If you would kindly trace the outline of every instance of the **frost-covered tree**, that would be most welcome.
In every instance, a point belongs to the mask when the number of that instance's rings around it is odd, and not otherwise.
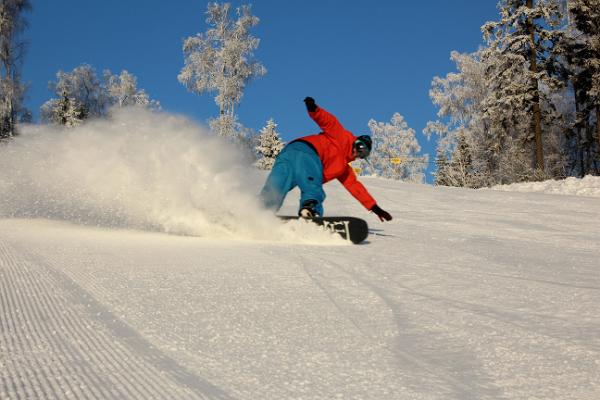
[[[571,13],[563,38],[557,46],[563,61],[561,72],[563,81],[572,88],[572,104],[570,124],[566,127],[567,139],[567,145],[571,158],[571,169],[572,173],[583,176],[589,171],[593,142],[591,138],[590,117],[593,107],[589,97],[589,91],[591,84],[591,75],[585,65],[590,53],[587,44],[586,36],[577,29],[575,21],[581,17]],[[580,1],[573,1],[571,5],[581,5]],[[582,17],[587,18],[587,13]]]
[[[246,127],[238,121],[237,116],[222,116],[218,118],[213,118],[208,120],[209,126],[212,132],[229,132],[226,136],[228,140],[242,150],[245,157],[252,165],[257,159],[255,150],[258,135],[256,133],[253,129]]]
[[[133,106],[160,110],[160,104],[157,100],[152,100],[144,90],[137,87],[137,78],[132,74],[125,70],[118,75],[113,75],[109,69],[104,72],[104,80],[109,101],[110,106],[123,107]]]
[[[482,111],[481,117],[487,129],[483,139],[481,156],[486,160],[487,165],[486,169],[491,180],[489,184],[508,183],[518,181],[515,176],[511,175],[508,171],[512,170],[512,166],[505,164],[513,161],[520,165],[522,160],[506,158],[506,154],[513,154],[527,147],[530,151],[531,176],[536,166],[540,165],[540,160],[537,156],[534,139],[536,134],[540,132],[541,125],[536,125],[537,114],[533,112],[532,100],[535,96],[528,94],[532,85],[528,78],[529,74],[527,64],[517,56],[509,52],[505,53],[493,48],[487,48],[482,51],[482,61],[486,67],[485,83],[489,90],[481,105]],[[535,104],[540,104],[538,99]]]
[[[84,120],[83,108],[76,99],[69,97],[69,93],[63,91],[60,97],[46,102],[42,107],[42,116],[45,122],[51,123],[57,125],[62,125],[68,127],[73,127],[78,125]]]
[[[444,169],[435,176],[444,177],[439,184],[477,187],[527,180],[538,177],[531,161],[532,148],[527,144],[531,133],[531,114],[523,103],[527,96],[516,95],[516,88],[526,87],[528,68],[522,65],[512,65],[507,61],[511,56],[487,49],[482,49],[472,54],[461,54],[453,52],[451,57],[457,66],[457,72],[450,73],[444,78],[434,78],[430,92],[431,99],[439,108],[437,121],[429,122],[424,131],[425,135],[438,134],[437,160],[447,164],[437,166]],[[542,97],[541,108],[546,134],[544,145],[547,160],[546,171],[553,176],[564,176],[565,159],[562,150],[564,135],[560,123],[562,116],[557,114],[558,102],[548,87],[541,85]],[[499,88],[493,80],[501,65],[506,75],[503,79],[511,78],[515,92],[511,95],[507,95],[504,88]],[[465,158],[467,150],[469,155]]]
[[[160,109],[160,105],[156,100],[151,100],[144,90],[137,88],[137,78],[125,70],[119,75],[113,75],[108,69],[104,73],[104,82],[99,80],[94,69],[89,65],[85,64],[67,73],[61,71],[57,73],[57,80],[49,84],[49,88],[55,93],[56,97],[46,102],[41,108],[41,118],[43,122],[69,126],[75,126],[87,119],[92,118],[107,117],[111,107],[120,107],[135,106],[153,109]]]
[[[473,160],[471,150],[473,146],[468,143],[469,138],[462,132],[457,135],[458,141],[448,165],[447,164],[446,177],[447,183],[449,186],[472,187],[477,187],[478,185],[474,171],[473,164]]]
[[[428,155],[418,156],[421,148],[416,138],[415,131],[409,127],[401,114],[395,113],[392,117],[390,123],[378,122],[372,119],[368,123],[372,136],[373,144],[373,149],[369,158],[370,166],[365,169],[376,175],[392,179],[396,179],[411,182],[422,183],[425,177],[424,172],[428,162]]]
[[[435,78],[430,93],[432,100],[439,108],[438,121],[430,122],[424,132],[430,135],[435,132],[439,137],[437,159],[446,163],[438,174],[445,183],[475,187],[548,177],[564,177],[568,160],[564,147],[569,115],[565,113],[564,86],[560,80],[560,57],[557,46],[563,34],[561,29],[564,18],[560,0],[501,0],[499,4],[501,19],[495,22],[489,22],[482,27],[486,45],[473,54],[451,54],[458,71],[443,78]]]
[[[76,68],[71,72],[58,71],[57,76],[57,80],[49,83],[49,89],[54,92],[57,97],[46,102],[41,108],[41,119],[45,122],[52,122],[63,121],[66,117],[61,114],[65,109],[63,105],[65,99],[69,99],[69,101],[75,108],[73,112],[82,120],[106,116],[109,101],[107,91],[98,78],[95,71],[90,65],[85,64]]]
[[[474,166],[474,162],[472,154],[474,147],[469,141],[471,137],[467,136],[470,131],[462,130],[454,133],[455,144],[449,156],[442,146],[437,146],[436,163],[437,169],[434,174],[435,178],[435,184],[443,186],[455,186],[476,188],[482,186],[483,180]]]
[[[600,174],[600,120],[600,0],[568,0],[568,7],[569,25],[559,47],[562,51],[561,55],[565,61],[565,79],[569,80],[573,89],[574,105],[576,116],[573,128],[577,153],[576,157],[577,161],[575,169],[582,175],[594,171]]]
[[[210,26],[207,31],[185,39],[183,46],[185,64],[178,77],[179,81],[191,91],[200,94],[207,92],[216,92],[215,101],[220,110],[219,119],[222,119],[217,132],[223,136],[232,136],[236,132],[227,130],[232,126],[231,122],[236,120],[235,113],[235,107],[241,100],[246,84],[253,78],[263,76],[267,70],[258,62],[253,59],[253,52],[258,48],[259,40],[250,34],[250,29],[258,24],[259,19],[251,14],[250,6],[244,6],[236,8],[237,20],[232,19],[231,3],[208,3],[206,23]]]
[[[259,158],[255,165],[260,169],[265,170],[271,170],[277,156],[281,151],[285,145],[277,131],[277,125],[273,119],[270,119],[265,127],[263,127],[258,136],[258,144],[255,149],[259,156]]]
[[[435,179],[435,184],[441,186],[453,186],[450,178],[449,161],[445,153],[439,146],[436,151],[436,158],[435,162],[437,168],[433,175]]]
[[[29,0],[0,0],[0,140],[12,137],[17,134],[16,126],[19,121],[30,118],[30,114],[23,104],[25,87],[21,82],[20,70],[25,50],[25,43],[20,36],[26,25],[24,14],[32,8]]]
[[[476,187],[504,183],[542,179],[549,177],[559,178],[595,169],[589,161],[595,158],[597,129],[596,106],[593,88],[594,68],[600,65],[598,58],[599,28],[600,0],[501,0],[498,5],[501,17],[499,21],[486,23],[483,27],[485,45],[475,53],[466,55],[453,53],[452,58],[457,64],[457,72],[448,74],[445,78],[435,78],[430,93],[433,102],[439,107],[438,120],[429,123],[424,133],[438,135],[436,183]]]
[[[488,81],[494,93],[494,97],[487,102],[487,116],[493,129],[499,132],[506,132],[513,127],[517,130],[521,130],[522,117],[529,115],[529,134],[517,140],[524,140],[528,143],[533,143],[532,147],[536,168],[540,171],[544,170],[543,114],[542,105],[544,93],[542,87],[554,88],[558,83],[554,75],[555,66],[554,45],[559,39],[561,32],[558,28],[562,22],[563,15],[560,11],[560,0],[500,0],[499,5],[501,17],[499,21],[489,22],[482,27],[488,46],[482,57],[495,61],[489,64]]]
[[[429,122],[423,132],[430,138],[433,133],[438,136],[436,162],[437,166],[436,183],[440,185],[477,187],[487,185],[493,170],[490,159],[490,131],[483,117],[483,102],[491,94],[486,82],[486,64],[481,61],[480,51],[469,55],[456,52],[452,52],[451,59],[457,66],[457,72],[448,73],[444,78],[437,77],[433,79],[430,95],[433,103],[439,107],[438,116],[439,120]],[[465,164],[464,159],[468,151],[469,163]]]

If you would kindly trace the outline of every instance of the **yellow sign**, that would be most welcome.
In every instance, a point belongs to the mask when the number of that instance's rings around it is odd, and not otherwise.
[[[360,175],[362,173],[362,169],[360,168],[353,168],[354,172],[358,175]]]
[[[402,161],[400,157],[394,157],[396,158],[391,158],[390,161],[392,164],[401,164]]]

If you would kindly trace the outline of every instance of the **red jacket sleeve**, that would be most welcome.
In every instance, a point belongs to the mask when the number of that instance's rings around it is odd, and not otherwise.
[[[338,178],[338,179],[342,184],[367,210],[371,210],[371,209],[376,203],[375,199],[371,196],[367,190],[357,179],[353,169],[348,165],[345,173]]]
[[[317,124],[320,127],[324,134],[329,135],[334,137],[346,131],[345,129],[341,124],[336,117],[327,111],[322,108],[318,107],[316,111],[312,112],[309,112],[309,115]]]

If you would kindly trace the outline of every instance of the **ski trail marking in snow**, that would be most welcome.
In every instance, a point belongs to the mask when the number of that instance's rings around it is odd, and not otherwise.
[[[67,277],[36,259],[31,254],[24,257],[25,251],[0,242],[0,318],[1,324],[0,349],[2,356],[0,398],[57,399],[65,398],[90,399],[110,398],[131,399],[167,398],[172,399],[233,399],[229,395],[199,377],[194,375],[152,346]]]
[[[317,276],[318,273],[323,273],[324,269],[328,269],[328,265],[322,262],[318,262],[315,271],[311,271],[308,263],[304,261],[303,256],[297,255],[296,260],[302,267],[305,272],[309,277],[314,284],[326,295],[329,300],[335,307],[354,327],[358,331],[363,335],[368,336],[361,328],[355,319],[344,310],[342,306],[325,286]]]
[[[372,235],[383,237],[396,238],[400,238],[400,236],[395,235],[387,233],[381,233],[385,231],[383,230],[373,229],[369,229],[369,234]]]
[[[337,309],[364,335],[385,343],[385,351],[395,358],[398,368],[405,368],[409,364],[422,371],[414,381],[405,383],[405,390],[414,389],[416,395],[425,387],[437,386],[436,392],[447,392],[447,397],[468,400],[477,400],[482,392],[498,395],[498,391],[488,382],[476,382],[482,378],[465,371],[455,371],[456,364],[451,361],[452,357],[459,357],[464,364],[466,355],[448,353],[450,360],[441,355],[451,347],[451,343],[439,344],[436,352],[418,347],[418,341],[428,336],[430,345],[432,340],[443,340],[434,337],[433,332],[422,332],[417,335],[409,333],[417,328],[406,325],[408,320],[401,311],[402,303],[391,296],[398,289],[390,290],[379,282],[382,277],[384,282],[395,282],[386,276],[369,277],[367,269],[342,264],[329,258],[320,256],[314,272],[310,272],[306,262],[300,261],[307,273],[332,302]],[[357,306],[359,302],[357,296],[363,301],[382,304],[388,315],[375,317],[365,315]],[[323,284],[318,281],[316,270],[323,276]],[[326,288],[326,283],[336,282],[336,287]],[[473,392],[473,385],[480,387],[479,395]],[[400,285],[405,291],[410,292],[410,288]],[[356,313],[357,317],[352,317],[349,313]],[[371,320],[370,324],[365,326],[365,321]],[[339,273],[331,273],[336,269]],[[375,331],[373,325],[379,327]],[[461,374],[468,374],[464,378]]]

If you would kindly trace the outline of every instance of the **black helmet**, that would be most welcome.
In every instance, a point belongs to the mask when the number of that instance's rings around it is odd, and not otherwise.
[[[363,159],[368,157],[371,151],[372,147],[372,140],[370,136],[366,135],[360,135],[355,141],[353,147],[356,151],[359,158]]]

